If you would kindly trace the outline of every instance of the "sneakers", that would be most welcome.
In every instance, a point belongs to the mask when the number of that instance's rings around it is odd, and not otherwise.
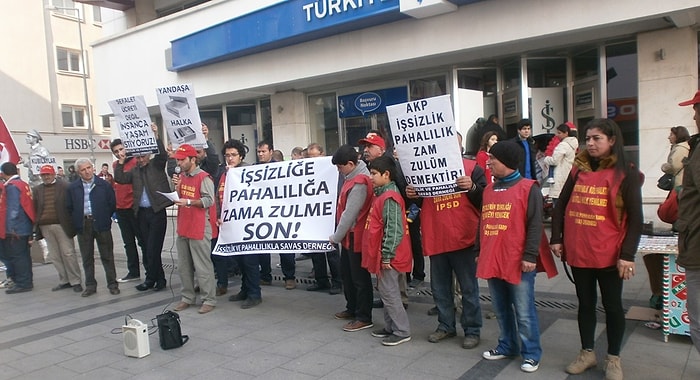
[[[408,284],[409,288],[416,288],[422,285],[423,284],[423,280],[418,279],[414,278]]]
[[[330,285],[326,284],[322,284],[318,282],[315,282],[315,283],[311,285],[306,288],[307,291],[324,291],[330,289]]]
[[[287,290],[291,290],[296,288],[296,283],[295,279],[288,279],[284,281],[285,283],[285,289]]]
[[[372,331],[371,334],[373,337],[380,338],[386,338],[392,335],[392,333],[383,328],[381,329]]]
[[[354,313],[351,312],[347,310],[345,310],[334,314],[334,318],[336,319],[343,320],[354,320],[355,316]]]
[[[371,322],[364,322],[356,320],[350,322],[345,325],[342,329],[347,332],[354,332],[373,327],[373,323]]]
[[[480,337],[476,335],[466,335],[461,346],[465,349],[472,349],[476,347],[477,347],[480,342]]]
[[[4,288],[8,289],[13,287],[14,286],[14,282],[10,279],[3,280],[5,281],[0,282],[0,288]]]
[[[271,285],[272,281],[270,280],[263,280],[261,279],[259,284],[262,285],[268,286],[266,285]]]
[[[623,380],[623,374],[621,366],[620,357],[616,355],[607,355],[605,366],[605,380]]]
[[[387,346],[395,346],[405,342],[410,341],[411,337],[410,336],[404,337],[402,337],[392,334],[391,335],[387,337],[382,340],[382,345]]]
[[[482,357],[485,359],[490,360],[498,360],[507,358],[510,355],[504,355],[506,354],[502,353],[496,349],[491,349],[493,350],[486,351],[482,353]]]
[[[81,284],[77,284],[72,286],[74,292],[78,293],[83,292],[83,288],[82,288]]]
[[[596,366],[597,364],[596,356],[594,351],[582,349],[579,353],[575,360],[566,367],[565,371],[570,374],[580,374],[588,369]]]
[[[437,343],[442,340],[456,336],[456,332],[448,332],[441,330],[436,330],[435,332],[430,334],[428,338],[428,341],[432,343]]]
[[[343,293],[342,292],[342,287],[338,286],[332,286],[329,290],[329,294],[331,295],[335,295]]]
[[[28,292],[33,290],[33,287],[25,287],[27,288],[16,286],[16,285],[8,289],[6,289],[5,293],[8,294],[14,294],[19,293]]]
[[[525,359],[522,363],[520,367],[521,370],[525,372],[530,373],[537,371],[539,367],[539,363],[537,360],[531,359]]]
[[[136,281],[140,280],[140,276],[135,276],[128,274],[127,275],[119,279],[117,279],[117,282],[122,283],[130,282],[132,281]]]

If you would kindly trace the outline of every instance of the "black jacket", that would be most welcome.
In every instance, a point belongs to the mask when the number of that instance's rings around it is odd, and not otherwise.
[[[145,167],[135,166],[131,171],[125,172],[123,164],[116,163],[114,178],[116,182],[123,184],[132,184],[134,200],[132,207],[135,213],[138,213],[140,200],[144,191],[146,191],[154,212],[158,212],[174,204],[169,199],[157,192],[159,191],[165,193],[171,192],[170,181],[165,171],[168,159],[168,155],[161,140],[157,139],[159,153],[152,158]]]

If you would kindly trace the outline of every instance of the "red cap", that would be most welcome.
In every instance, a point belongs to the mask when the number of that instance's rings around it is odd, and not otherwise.
[[[563,124],[567,125],[570,129],[571,130],[572,130],[576,131],[577,129],[576,127],[572,122],[568,121]]]
[[[683,106],[694,105],[700,103],[700,90],[696,92],[693,98],[686,101],[679,103],[679,106]]]
[[[39,174],[56,174],[55,170],[52,165],[43,165],[40,169],[40,170]]]
[[[172,156],[174,158],[178,160],[180,160],[191,157],[196,157],[197,153],[196,149],[192,146],[188,144],[181,144]]]
[[[383,149],[386,149],[386,145],[384,139],[380,136],[373,132],[369,132],[365,138],[359,140],[358,144],[363,145],[369,144],[372,145],[376,145]]]

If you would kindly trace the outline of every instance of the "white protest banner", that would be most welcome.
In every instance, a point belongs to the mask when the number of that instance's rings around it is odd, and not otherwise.
[[[198,149],[206,147],[206,140],[202,132],[201,123],[198,108],[194,91],[192,86],[188,84],[181,84],[164,87],[156,88],[157,98],[163,119],[163,123],[167,131],[169,139],[175,149],[182,144],[188,144],[193,146]]]
[[[123,145],[129,156],[136,156],[154,153],[158,153],[158,148],[155,135],[151,127],[151,120],[144,97],[139,95],[107,101],[118,123],[119,135]]]
[[[59,165],[57,159],[53,156],[42,157],[38,156],[30,156],[29,158],[32,171],[33,174],[38,176],[40,172],[42,166],[49,165],[53,166],[55,172]]]
[[[433,197],[462,191],[456,186],[456,178],[465,175],[449,94],[395,105],[387,106],[387,110],[393,138],[401,167],[407,183],[414,186],[419,196],[426,197]]]
[[[222,222],[219,233],[218,242],[212,253],[225,256],[245,254],[267,253],[328,252],[335,248],[329,240],[334,231],[338,180],[338,171],[331,161],[331,157],[318,158],[279,162],[233,168],[227,171],[222,204],[221,217]]]

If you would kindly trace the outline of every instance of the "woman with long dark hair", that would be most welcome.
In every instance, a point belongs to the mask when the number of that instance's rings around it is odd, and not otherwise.
[[[594,349],[596,324],[597,286],[600,290],[606,317],[606,329],[608,346],[605,364],[606,379],[622,379],[623,375],[619,356],[625,328],[625,318],[622,306],[622,294],[623,280],[631,279],[635,274],[635,256],[643,225],[641,187],[641,174],[636,167],[625,159],[622,134],[617,124],[609,119],[593,119],[585,128],[586,149],[577,155],[573,168],[560,194],[559,200],[553,212],[551,246],[552,252],[559,257],[565,254],[565,259],[571,267],[579,303],[578,320],[581,350],[577,357],[565,370],[570,374],[579,374],[597,365]]]

